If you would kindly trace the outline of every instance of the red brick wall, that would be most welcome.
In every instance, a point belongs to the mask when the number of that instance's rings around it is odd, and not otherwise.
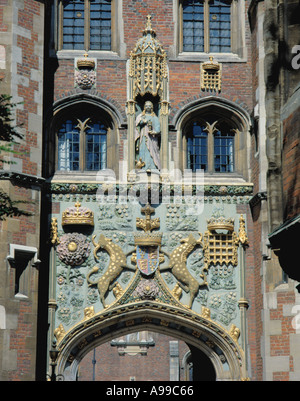
[[[291,335],[295,334],[295,330],[293,327],[292,321],[295,315],[287,315],[284,311],[288,305],[292,308],[295,304],[295,291],[285,291],[283,292],[278,292],[277,297],[277,309],[270,310],[270,320],[281,321],[281,335],[270,335],[270,351],[271,349],[270,357],[282,356],[289,357],[289,371],[279,371],[273,373],[273,381],[290,381],[290,373],[294,371],[294,356],[291,350]]]
[[[250,56],[247,63],[223,63],[222,90],[220,94],[202,92],[200,88],[200,62],[189,62],[168,60],[171,115],[183,105],[198,98],[213,95],[235,102],[250,112],[252,108],[252,92],[251,59]],[[162,1],[134,1],[123,1],[123,10],[124,40],[127,51],[127,59],[134,48],[138,39],[142,38],[142,32],[145,28],[147,15],[152,14],[152,27],[156,31],[157,37],[166,51],[169,59],[170,46],[174,46],[173,2],[169,0]],[[125,112],[127,83],[126,68],[126,60],[121,59],[112,61],[97,59],[97,81],[95,89],[84,91],[86,93],[95,93],[100,97],[113,101],[121,113]],[[82,90],[74,90],[74,60],[60,59],[58,68],[55,75],[54,84],[54,100],[61,99]],[[247,36],[247,44],[250,55],[251,42]]]
[[[147,356],[138,354],[134,356],[126,354],[121,356],[118,353],[117,347],[112,347],[109,342],[102,345],[96,348],[95,381],[129,381],[131,377],[135,377],[136,381],[170,381],[169,354],[169,341],[173,341],[176,339],[163,335],[157,333],[153,333],[153,337],[155,341],[155,346],[148,348]],[[79,367],[79,381],[91,381],[93,376],[93,350],[83,358]],[[183,342],[179,340],[179,369],[183,358],[189,350],[188,346]],[[181,380],[183,380],[183,372],[181,369]]]
[[[248,335],[251,370],[251,380],[258,381],[262,381],[263,369],[263,362],[261,352],[261,338],[263,330],[261,316],[261,312],[263,305],[261,273],[262,259],[256,255],[261,255],[261,232],[262,228],[260,219],[261,205],[257,204],[248,214],[247,225],[247,232],[249,240],[249,246],[246,252],[246,294],[249,301],[249,307],[247,314]],[[252,102],[255,106],[257,102],[257,90],[259,83],[258,69],[259,53],[257,31],[257,21],[254,14],[252,21],[251,41],[252,45],[250,52],[252,61],[252,69],[251,73],[252,85]],[[260,172],[259,159],[261,155],[257,151],[257,146],[259,142],[260,132],[253,132],[251,138],[250,158],[251,172],[251,181],[253,184],[253,195],[257,194],[260,190],[259,179]]]

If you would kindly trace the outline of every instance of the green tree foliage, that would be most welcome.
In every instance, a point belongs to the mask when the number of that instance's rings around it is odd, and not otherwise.
[[[22,139],[23,137],[17,130],[17,126],[14,125],[13,110],[16,106],[16,104],[12,102],[12,97],[4,94],[0,94],[0,162],[3,166],[4,163],[9,164],[13,164],[16,162],[7,160],[3,157],[3,153],[20,154],[20,153],[14,150],[13,147],[17,143],[17,139]],[[8,217],[19,216],[31,216],[32,213],[22,210],[18,208],[18,204],[23,203],[30,203],[26,201],[13,201],[6,192],[0,189],[0,221],[4,220]]]

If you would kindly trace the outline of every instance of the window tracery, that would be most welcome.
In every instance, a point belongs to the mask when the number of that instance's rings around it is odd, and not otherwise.
[[[104,169],[107,167],[107,128],[101,121],[83,117],[80,119],[66,119],[61,125],[57,137],[58,144],[57,151],[57,169],[60,171],[96,171]]]
[[[194,172],[199,169],[201,169],[205,172],[226,173],[231,173],[235,171],[234,161],[235,145],[235,132],[232,126],[224,120],[214,120],[214,116],[212,115],[206,119],[197,118],[187,125],[185,133],[186,135],[186,167]]]

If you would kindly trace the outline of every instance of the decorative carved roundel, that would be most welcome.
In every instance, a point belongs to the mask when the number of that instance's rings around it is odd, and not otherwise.
[[[78,266],[82,264],[88,257],[90,253],[90,245],[85,235],[78,233],[69,233],[61,236],[59,245],[57,247],[57,253],[60,260],[64,263],[68,265],[74,266]]]

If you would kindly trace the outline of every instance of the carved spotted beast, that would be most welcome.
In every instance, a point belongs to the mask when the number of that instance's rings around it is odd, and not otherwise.
[[[95,259],[98,260],[97,253],[101,248],[107,251],[110,257],[109,265],[106,271],[100,278],[93,282],[90,278],[91,275],[98,272],[99,268],[100,267],[94,266],[87,276],[87,280],[90,285],[97,285],[98,290],[100,298],[104,308],[106,308],[105,297],[107,291],[111,291],[116,284],[112,284],[116,278],[120,275],[122,271],[126,266],[126,256],[120,247],[107,238],[101,233],[98,243],[95,242],[96,235],[92,236],[92,241],[95,247],[94,252]]]
[[[198,292],[200,285],[198,281],[194,278],[188,270],[186,264],[188,255],[192,252],[197,245],[202,245],[201,241],[202,237],[200,237],[197,241],[191,233],[188,237],[181,240],[181,244],[169,255],[170,259],[168,268],[170,268],[172,273],[176,278],[178,280],[178,284],[183,288],[183,290],[190,294],[190,298],[188,307],[191,308],[194,300]]]

